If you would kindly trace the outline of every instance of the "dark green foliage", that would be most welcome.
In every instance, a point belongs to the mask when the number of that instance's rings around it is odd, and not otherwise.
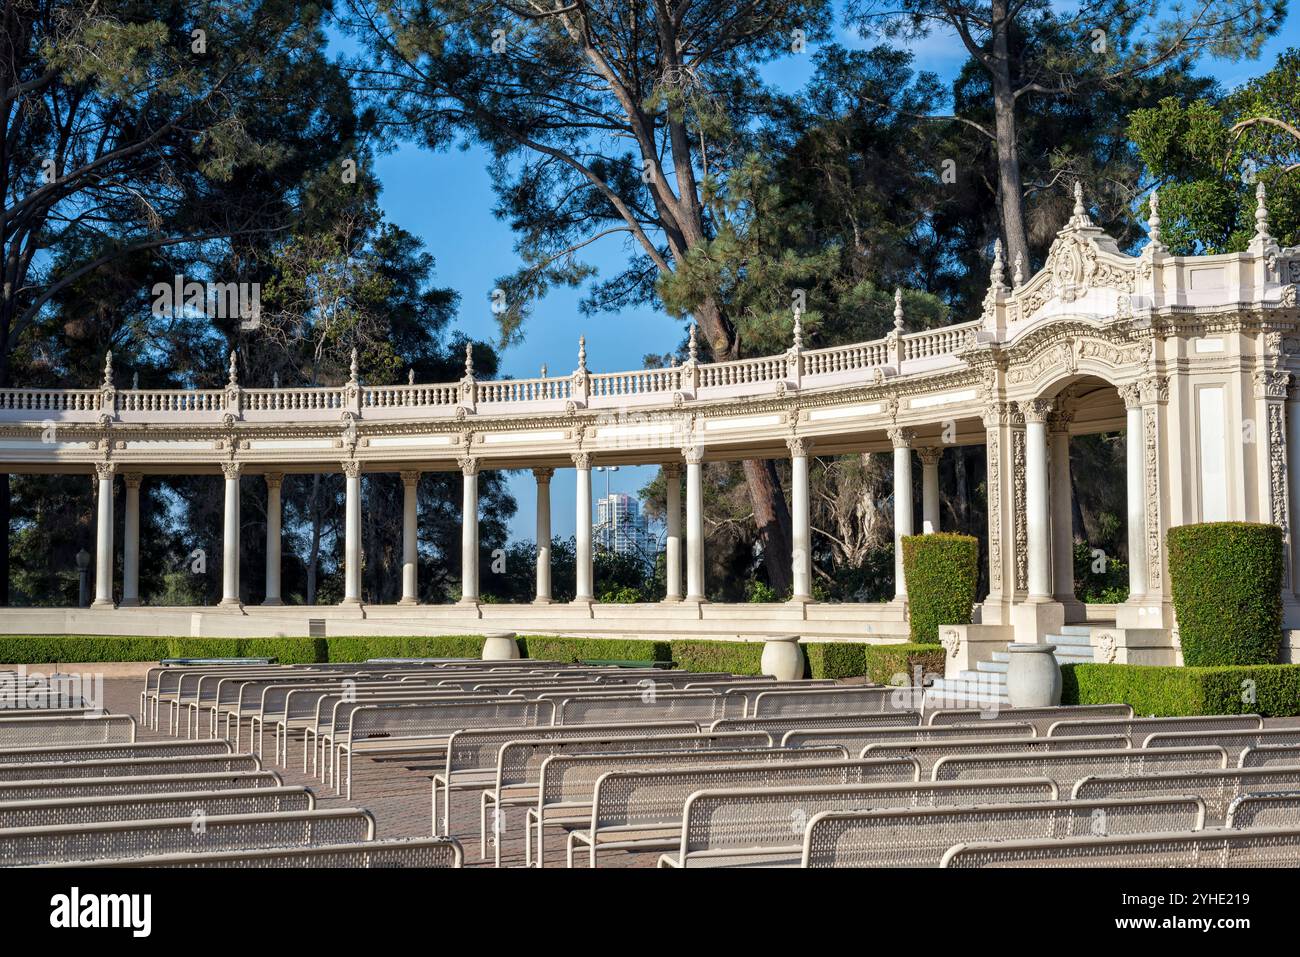
[[[1236,522],[1218,522],[1174,527],[1168,531],[1168,558],[1174,603],[1185,664],[1194,666],[1271,664],[1278,661],[1281,632],[1282,531],[1277,525]]]
[[[735,674],[750,675],[760,674],[763,645],[758,642],[690,641],[672,641],[671,646],[672,658],[682,670],[704,672],[730,672]]]
[[[341,662],[353,662],[382,657],[462,657],[479,658],[482,652],[483,638],[478,636],[445,636],[391,637],[334,637],[327,639],[328,661]]]
[[[972,536],[948,533],[934,533],[927,535],[905,536],[902,541],[912,640],[919,643],[937,643],[939,626],[970,623],[979,575],[979,549],[977,539]]]
[[[554,636],[521,636],[520,642],[525,658],[576,662],[580,660],[621,660],[664,661],[673,659],[668,642],[647,640],[560,637]]]
[[[871,681],[882,684],[895,683],[895,675],[905,675],[907,684],[921,684],[924,676],[942,676],[945,669],[945,652],[942,646],[930,643],[906,643],[898,644],[866,646],[866,675]]]
[[[42,664],[54,662],[94,662],[158,660],[169,656],[169,644],[176,639],[147,637],[87,636],[59,635],[11,636],[0,636],[0,662],[7,664]]]
[[[1168,667],[1116,664],[1078,664],[1063,666],[1063,704],[1129,703],[1139,715],[1169,716],[1256,713],[1267,716],[1300,716],[1300,665],[1270,665],[1203,667]]]

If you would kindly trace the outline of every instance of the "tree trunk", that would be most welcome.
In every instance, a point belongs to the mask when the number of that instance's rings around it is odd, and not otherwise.
[[[306,605],[315,605],[316,598],[321,532],[321,514],[319,506],[320,474],[314,474],[312,482],[309,509],[312,531],[306,573]]]
[[[1012,85],[1008,34],[1010,26],[1007,0],[993,0],[991,7],[993,37],[990,70],[995,118],[995,133],[1000,211],[1008,266],[1013,269],[1018,257],[1022,257],[1026,276],[1031,269],[1023,207],[1023,187],[1018,154],[1015,95]]]
[[[750,460],[742,462],[758,530],[758,536],[770,585],[781,596],[788,594],[792,588],[792,561],[791,526],[789,509],[772,460]]]

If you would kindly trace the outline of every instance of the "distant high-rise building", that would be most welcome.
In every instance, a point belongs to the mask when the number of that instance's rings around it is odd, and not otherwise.
[[[596,547],[621,555],[639,556],[649,561],[654,553],[654,543],[637,499],[624,493],[612,493],[597,501],[597,518],[593,536]]]

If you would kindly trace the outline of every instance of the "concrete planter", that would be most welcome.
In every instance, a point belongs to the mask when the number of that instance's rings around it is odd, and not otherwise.
[[[779,681],[797,680],[803,677],[803,658],[798,636],[768,636],[765,642],[761,658],[761,670],[763,674],[773,676]]]
[[[515,633],[506,632],[487,635],[482,651],[482,660],[508,660],[521,658],[520,656]]]
[[[1055,645],[1031,643],[1011,643],[1006,647],[1010,655],[1007,676],[1007,694],[1011,707],[1046,707],[1059,705],[1062,691],[1062,679],[1059,666],[1054,655]]]

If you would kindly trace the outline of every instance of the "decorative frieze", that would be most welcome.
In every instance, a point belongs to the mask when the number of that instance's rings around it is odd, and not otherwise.
[[[1013,507],[1015,551],[1015,588],[1020,591],[1028,588],[1028,537],[1026,515],[1026,484],[1027,480],[1025,432],[1021,429],[1016,429],[1012,432],[1013,450]]]

